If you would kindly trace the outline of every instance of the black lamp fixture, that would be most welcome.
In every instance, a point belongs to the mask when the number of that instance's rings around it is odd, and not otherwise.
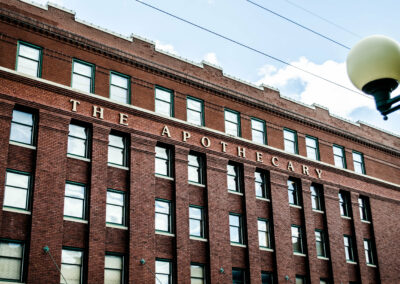
[[[385,36],[379,35],[374,35],[363,39],[354,46],[349,53],[347,59],[347,69],[348,75],[355,87],[367,94],[371,95],[375,98],[376,107],[383,116],[384,120],[387,120],[387,115],[390,113],[400,109],[400,104],[393,106],[392,105],[400,101],[400,94],[396,97],[391,98],[391,92],[396,89],[399,84],[400,78],[400,47],[399,43]]]

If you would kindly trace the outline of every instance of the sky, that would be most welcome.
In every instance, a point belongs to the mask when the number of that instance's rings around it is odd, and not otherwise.
[[[50,2],[74,11],[77,18],[121,34],[128,37],[133,34],[154,42],[157,48],[181,57],[187,60],[199,63],[204,60],[222,68],[224,73],[248,82],[258,85],[264,84],[279,89],[281,95],[309,105],[316,104],[329,108],[330,113],[354,122],[361,121],[400,136],[400,111],[390,114],[386,122],[376,109],[372,97],[364,95],[354,87],[347,77],[345,61],[349,50],[341,45],[352,48],[361,38],[375,34],[383,34],[400,42],[398,14],[400,7],[400,0],[382,0],[378,1],[366,0],[250,0],[162,0],[112,0],[54,0]],[[246,45],[259,51],[335,82],[357,92],[349,91],[283,64],[259,53],[250,50],[185,23],[146,6],[142,2],[147,3],[189,21]],[[300,27],[256,6],[252,3],[260,5],[331,39],[341,44],[337,44]],[[35,0],[35,2],[46,6],[47,1]],[[400,87],[391,94],[400,95]]]

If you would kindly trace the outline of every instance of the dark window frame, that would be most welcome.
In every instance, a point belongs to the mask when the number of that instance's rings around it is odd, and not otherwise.
[[[69,125],[73,125],[85,128],[86,139],[83,139],[79,137],[70,135],[70,131],[68,134],[68,145],[71,137],[74,139],[84,140],[85,142],[85,155],[83,156],[78,155],[74,154],[68,152],[68,146],[67,149],[67,154],[76,157],[86,158],[88,159],[90,158],[91,146],[91,131],[90,127],[82,123],[75,121],[71,121]]]
[[[21,262],[20,267],[20,277],[19,279],[1,278],[0,277],[0,281],[7,281],[19,283],[17,282],[23,282],[23,281],[25,277],[25,252],[26,246],[25,242],[20,240],[16,240],[4,238],[0,238],[0,243],[6,243],[11,244],[9,243],[20,244],[22,247],[22,254],[21,258],[14,257],[8,256],[0,256],[0,258],[13,259],[20,259]]]
[[[301,254],[305,254],[305,250],[304,237],[304,233],[302,227],[302,226],[292,224],[291,227],[292,248],[293,253]],[[293,238],[294,238],[298,239],[300,246],[300,250],[295,250],[294,245]],[[294,236],[293,233],[292,228],[297,228],[299,233],[298,232],[298,236]]]
[[[201,263],[195,262],[191,262],[190,266],[191,266],[192,269],[192,266],[197,266],[202,268],[203,274],[203,278],[195,277],[191,275],[193,274],[190,274],[191,281],[193,279],[199,279],[203,280],[203,283],[205,284],[207,283],[206,278],[207,280],[207,274],[206,265]]]
[[[189,234],[191,237],[202,238],[206,238],[206,232],[205,212],[205,208],[202,206],[201,206],[190,204],[189,207]],[[200,222],[200,236],[195,235],[191,234],[190,229],[190,224],[191,220],[196,220],[194,221]],[[202,210],[201,211],[201,219],[194,218],[190,216],[190,208],[194,208]]]
[[[232,136],[237,137],[242,137],[241,128],[241,121],[240,112],[230,109],[226,108],[224,110],[224,121],[225,133]],[[227,130],[226,123],[228,122],[236,125],[236,129],[237,135],[232,134],[227,132]],[[228,112],[237,116],[237,123],[229,120],[227,120],[226,113]]]
[[[353,164],[354,170],[356,173],[363,174],[365,175],[366,173],[365,166],[365,162],[363,153],[356,151],[353,150],[352,152]],[[361,168],[361,172],[357,172],[355,169],[356,169],[355,165],[358,164],[359,164]],[[358,155],[360,156],[361,162],[357,161],[354,159],[354,155]]]
[[[265,120],[260,119],[255,117],[251,117],[251,122],[250,120],[252,136],[252,141],[255,142],[259,143],[259,142],[254,140],[253,137],[254,139],[253,131],[257,132],[262,133],[263,138],[263,142],[262,140],[261,144],[266,145],[267,145],[267,137],[266,124]],[[253,122],[254,121],[262,123],[263,127],[263,131],[257,130],[259,129],[254,129],[252,124]]]
[[[114,71],[110,71],[109,82],[109,98],[114,101],[120,102],[120,103],[131,104],[131,77],[128,75],[124,74]],[[121,102],[119,101],[111,98],[111,87],[114,86],[121,89],[125,89],[117,85],[113,85],[112,82],[112,75],[118,76],[123,78],[127,79],[127,87],[126,89],[127,93],[127,97],[125,102]]]
[[[64,250],[73,251],[77,251],[81,252],[81,256],[80,275],[80,283],[83,283],[85,279],[84,274],[84,270],[86,259],[86,255],[85,250],[80,248],[67,246],[62,246],[61,256],[61,260],[60,271],[62,268],[62,263],[63,265],[62,258],[62,251]],[[67,265],[72,265],[76,266],[78,265],[65,263]]]
[[[257,220],[258,222],[260,221],[265,222],[266,227],[266,231],[264,231],[260,230],[259,225],[260,224],[257,224],[258,234],[259,236],[260,232],[265,233],[266,237],[267,246],[261,246],[259,241],[259,247],[264,248],[272,249],[272,243],[271,228],[270,224],[269,219],[262,218],[258,218]]]
[[[191,151],[188,155],[188,182],[203,185],[205,184],[205,161],[204,155],[196,153]],[[198,179],[199,181],[190,180],[189,169],[192,168],[198,169]],[[190,164],[190,161],[189,156],[193,156],[197,158],[198,160],[199,167],[197,167],[193,165]]]
[[[157,101],[159,101],[170,104],[169,105],[169,117],[174,117],[174,91],[170,89],[157,85],[155,87],[154,100],[155,98],[154,103],[155,101],[154,110],[155,112],[160,114],[162,115],[166,115],[160,112],[157,112]],[[170,101],[167,101],[157,98],[157,90],[161,90],[169,93],[170,95]]]
[[[20,210],[29,211],[31,210],[31,200],[33,184],[33,177],[31,173],[7,168],[6,171],[5,184],[3,193],[5,196],[6,188],[7,187],[12,187],[11,186],[7,184],[7,174],[8,172],[21,175],[28,176],[28,185],[27,189],[18,187],[12,186],[14,188],[22,189],[26,190],[26,201],[25,208],[16,207],[14,206],[4,205],[4,196],[3,199],[3,208],[11,208]]]
[[[68,215],[65,215],[65,213],[63,210],[63,216],[66,217],[78,220],[87,220],[88,216],[88,193],[89,195],[88,191],[89,189],[87,185],[83,183],[68,180],[65,182],[64,197],[64,205],[65,203],[65,198],[68,198],[66,197],[73,199],[83,200],[83,206],[82,210],[83,210],[82,214],[82,218],[77,217]],[[78,186],[82,186],[84,189],[84,197],[83,199],[71,196],[66,196],[66,185],[69,184]]]
[[[342,217],[346,217],[351,218],[351,203],[350,196],[349,192],[341,190],[340,190],[338,194],[339,200],[340,212]]]
[[[155,262],[155,266],[154,273],[155,276],[158,280],[157,275],[159,274],[164,275],[168,275],[168,283],[170,284],[175,283],[173,278],[174,272],[173,260],[164,258],[156,258]],[[157,273],[156,266],[157,261],[160,262],[165,262],[169,264],[169,274],[161,273]],[[156,282],[157,284],[157,281]]]
[[[299,153],[298,148],[298,138],[297,131],[288,128],[284,128],[283,131],[284,146],[284,150],[289,153],[296,154],[298,154]],[[293,143],[294,149],[294,153],[291,152],[286,149],[285,145],[285,141],[289,141],[289,142]],[[285,138],[285,132],[289,132],[293,134],[294,136],[294,141],[290,140]]]
[[[311,200],[312,210],[319,211],[324,211],[324,198],[323,189],[321,185],[313,184],[311,184],[310,188],[311,196]],[[315,202],[317,206],[313,206]],[[314,188],[314,192],[313,190]]]
[[[39,52],[38,68],[36,77],[41,78],[42,76],[43,55],[43,48],[34,44],[29,43],[24,41],[19,40],[17,44],[17,50],[16,59],[15,70],[19,72],[23,72],[17,70],[18,68],[20,53],[20,46],[23,45],[27,46],[34,49],[38,50]],[[28,59],[33,61],[32,59],[28,58]],[[22,56],[20,57],[24,57],[24,58],[26,57]]]
[[[239,238],[239,242],[234,241],[230,240],[230,243],[233,244],[239,244],[243,245],[245,244],[244,225],[243,215],[241,214],[230,212],[229,215],[229,228],[231,229],[232,227],[237,228],[238,228]],[[239,224],[238,226],[234,225],[231,224],[230,220],[230,216],[234,216],[239,218]],[[229,231],[231,235],[231,230],[229,230]]]
[[[300,183],[298,180],[291,178],[289,178],[287,182],[288,193],[288,197],[289,205],[293,206],[297,206],[301,207],[302,200],[301,197],[302,192]],[[291,201],[290,194],[292,193],[294,199],[292,203]],[[295,185],[292,190],[291,188],[290,188],[290,184]]]
[[[32,116],[32,125],[33,126],[14,121],[13,120],[14,115],[12,115],[12,118],[10,128],[10,141],[16,143],[24,145],[33,146],[35,146],[37,141],[37,120],[38,120],[36,112],[30,110],[23,107],[16,106],[13,110],[13,114],[15,110],[16,111],[25,113],[33,115]],[[14,140],[11,139],[11,135],[12,127],[13,124],[16,124],[28,127],[32,128],[31,129],[31,143],[27,143]]]
[[[121,206],[116,204],[108,203],[107,196],[106,199],[106,223],[108,224],[112,224],[116,225],[125,226],[126,224],[127,219],[126,215],[127,215],[126,196],[127,195],[125,191],[108,188],[107,190],[107,194],[109,192],[120,194],[123,196],[123,205]],[[117,206],[122,207],[122,222],[121,224],[107,221],[107,205]]]
[[[332,149],[333,147],[334,164],[336,167],[340,168],[347,169],[347,165],[346,156],[345,148],[344,147],[339,145],[333,144]],[[341,158],[342,164],[342,166],[340,166],[336,165],[335,158],[336,157],[337,157]],[[334,150],[335,148],[340,150],[342,155],[343,156],[340,156],[336,155]]]
[[[172,234],[174,233],[174,226],[173,209],[173,205],[171,200],[164,199],[160,198],[155,198],[155,203],[158,202],[168,203],[169,206],[169,210],[168,214],[161,212],[157,212],[156,205],[155,206],[155,219],[157,218],[157,214],[162,215],[167,215],[168,217],[168,231],[162,230],[155,228],[155,230],[156,232]]]
[[[95,68],[96,68],[95,64],[91,63],[75,58],[73,58],[72,62],[71,81],[71,86],[73,89],[73,82],[74,74],[76,74],[83,77],[89,78],[88,76],[80,74],[81,73],[74,72],[74,67],[75,63],[85,65],[91,68],[90,85],[90,89],[89,93],[95,94]]]
[[[158,160],[166,161],[167,167],[167,175],[166,175],[162,173],[159,173],[158,174],[156,164],[155,166],[155,174],[159,176],[173,178],[174,174],[173,176],[172,157],[172,148],[164,144],[158,143],[157,144],[155,147],[155,163],[157,163]],[[167,158],[167,159],[157,156],[157,148],[161,148],[166,150]]]
[[[263,198],[269,200],[270,198],[270,190],[269,173],[265,170],[260,169],[256,169],[255,172],[255,191],[256,197],[261,198]],[[261,189],[261,195],[258,195],[257,192],[257,185],[260,185]],[[260,174],[261,180],[261,182],[257,181],[256,173]]]
[[[229,161],[227,165],[227,184],[228,192],[243,193],[243,184],[242,186],[243,174],[242,167],[240,164],[230,161]],[[230,189],[229,187],[229,183],[228,181],[230,177],[234,179],[235,183],[235,190]],[[228,169],[230,166],[234,168],[233,169],[235,173],[235,175],[229,174],[229,170]]]
[[[314,160],[320,161],[320,155],[319,146],[319,142],[318,138],[308,135],[306,135],[305,138],[306,149],[307,157]],[[309,148],[313,148],[311,149],[315,150],[316,155],[315,159],[308,156],[308,152],[307,149]],[[310,139],[315,141],[316,147],[314,148],[308,145],[307,144],[307,139]]]
[[[317,256],[318,257],[322,257],[326,258],[328,257],[327,244],[327,240],[325,231],[320,229],[315,229],[315,234],[316,244],[317,250],[316,248]],[[318,251],[318,243],[320,243],[322,248],[322,254],[319,254]],[[320,235],[321,241],[318,241],[317,238],[317,233],[321,234]]]
[[[186,99],[186,113],[187,117],[186,118],[187,122],[200,126],[205,126],[205,116],[204,101],[201,99],[196,98],[188,95]],[[191,111],[198,113],[199,113],[198,111],[193,109],[189,108],[189,104],[188,101],[190,100],[195,101],[201,104],[200,119],[200,125],[193,122],[190,122],[188,118],[189,117],[188,112]]]
[[[355,246],[354,245],[354,241],[352,236],[344,234],[344,246],[346,261],[349,262],[356,262],[355,256],[355,252],[354,250]],[[346,238],[348,241],[348,245],[346,245]],[[347,257],[347,253],[345,252],[348,252],[349,258]]]
[[[106,268],[108,267],[104,266],[104,274],[107,269],[109,270],[116,271],[121,271],[121,280],[120,284],[125,283],[125,269],[126,264],[125,255],[120,253],[115,252],[111,252],[107,251],[105,253],[105,258],[108,256],[112,256],[121,257],[122,259],[122,269],[120,270],[113,268]]]
[[[108,152],[107,164],[110,166],[128,167],[129,158],[128,160],[128,139],[125,135],[121,134],[118,132],[111,131],[109,134],[108,139],[108,144],[107,148]],[[114,163],[109,161],[109,157],[110,147],[116,149],[122,149],[122,164]],[[122,138],[123,148],[114,145],[110,145],[110,136],[113,136]]]
[[[376,265],[375,248],[375,247],[373,244],[372,239],[363,238],[363,243],[364,251],[365,255],[366,263],[370,265]],[[367,243],[367,247],[366,249],[366,245]]]

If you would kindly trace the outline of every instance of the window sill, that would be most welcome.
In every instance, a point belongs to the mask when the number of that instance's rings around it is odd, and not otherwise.
[[[329,261],[329,258],[328,257],[318,256],[316,257],[321,260],[325,260]]]
[[[191,236],[190,235],[190,239],[193,240],[205,242],[208,242],[208,239],[199,237]]]
[[[204,188],[207,187],[203,184],[198,183],[194,182],[188,181],[188,184],[200,187]]]
[[[159,235],[162,235],[171,237],[175,237],[175,234],[169,233],[168,232],[156,231],[155,233]]]
[[[155,175],[156,177],[164,179],[173,181],[174,179],[174,178],[167,176],[166,176],[159,174],[155,173]]]
[[[80,160],[87,162],[90,162],[91,160],[87,158],[77,156],[69,154],[67,154],[67,157],[70,158]]]
[[[262,251],[274,252],[274,250],[270,248],[264,247],[262,247],[258,248]]]
[[[257,197],[256,195],[256,199],[263,201],[270,202],[270,199],[261,197]]]
[[[302,257],[306,257],[306,254],[295,252],[293,252],[293,255]]]
[[[289,204],[289,206],[294,208],[301,209],[302,209],[302,206],[291,204]]]
[[[25,144],[18,142],[13,141],[9,141],[9,144],[22,147],[34,150],[36,150],[36,146],[32,146],[32,145]]]
[[[371,224],[371,221],[365,220],[361,220],[361,222],[367,224]]]
[[[357,265],[357,262],[347,260],[346,263],[348,264]]]
[[[246,245],[237,243],[232,243],[231,241],[231,246],[233,246],[245,248],[248,247]]]
[[[121,225],[109,223],[106,223],[106,227],[119,229],[124,230],[128,230],[128,227]]]
[[[353,219],[352,218],[348,216],[343,216],[342,214],[341,218],[349,220]]]
[[[316,213],[323,214],[324,214],[324,211],[320,210],[313,209],[312,211]]]
[[[367,263],[368,268],[369,267],[375,268],[378,266],[374,264],[369,264]]]
[[[229,193],[236,195],[243,196],[243,193],[234,191],[228,190],[228,194]]]
[[[86,220],[76,218],[65,216],[63,217],[64,221],[68,221],[75,222],[79,223],[88,224],[88,221]]]
[[[8,281],[0,280],[0,283],[3,284],[24,284],[26,283],[22,282]]]
[[[18,213],[22,214],[31,215],[31,212],[27,210],[15,208],[7,207],[3,207],[3,211],[13,212],[14,213]]]
[[[129,167],[122,166],[108,163],[108,167],[112,167],[124,170],[129,171]]]

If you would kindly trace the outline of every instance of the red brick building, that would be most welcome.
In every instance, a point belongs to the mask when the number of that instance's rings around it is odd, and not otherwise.
[[[219,68],[205,64],[193,64],[156,50],[154,44],[138,38],[126,38],[75,19],[73,13],[54,6],[40,7],[16,0],[1,0],[0,8],[0,283],[173,283],[400,283],[400,137],[361,123],[353,123],[330,115],[327,110],[318,106],[306,106],[281,97],[277,90],[265,86],[259,87],[225,76]]]

